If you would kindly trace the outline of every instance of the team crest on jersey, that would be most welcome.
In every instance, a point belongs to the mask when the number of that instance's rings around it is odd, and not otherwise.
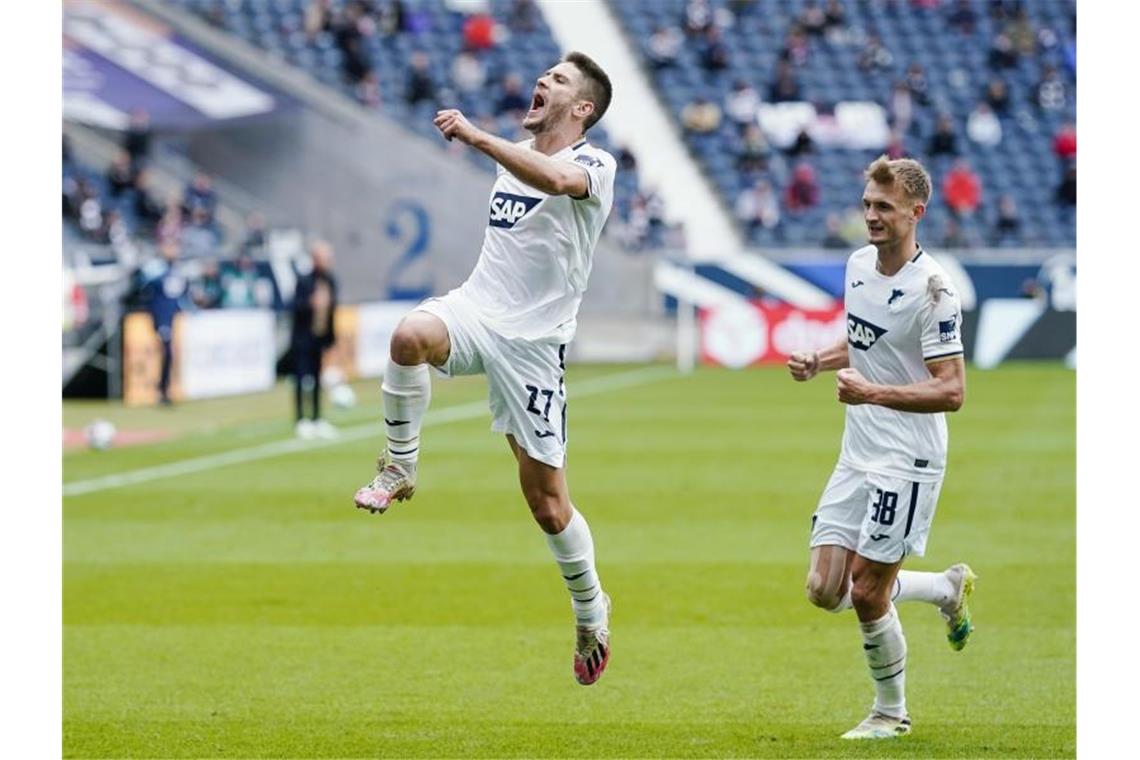
[[[949,320],[939,321],[939,338],[941,343],[955,342],[958,338],[958,323],[959,313],[954,313]]]
[[[541,201],[540,198],[518,195],[502,192],[496,192],[491,200],[490,209],[489,225],[493,227],[511,228]]]
[[[848,344],[860,350],[867,351],[880,338],[885,334],[887,330],[864,320],[852,314],[848,314],[847,321]]]

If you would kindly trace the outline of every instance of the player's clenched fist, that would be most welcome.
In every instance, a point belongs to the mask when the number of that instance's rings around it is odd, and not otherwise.
[[[818,352],[793,352],[788,359],[787,365],[792,376],[797,381],[805,381],[810,379],[818,373],[820,364]]]
[[[844,368],[837,371],[837,396],[839,401],[846,404],[857,405],[873,402],[871,396],[874,388],[873,384],[866,380],[859,371],[853,368]]]
[[[477,130],[458,109],[446,109],[438,112],[433,121],[446,139],[451,140],[456,137],[462,142],[469,143]]]

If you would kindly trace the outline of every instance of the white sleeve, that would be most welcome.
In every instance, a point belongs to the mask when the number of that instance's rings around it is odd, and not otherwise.
[[[586,202],[595,202],[605,207],[612,203],[616,170],[616,162],[607,154],[602,153],[594,154],[583,151],[570,160],[572,164],[586,171],[588,186],[587,195],[582,198],[574,198],[575,201]]]
[[[938,275],[932,275],[928,283],[927,302],[920,313],[923,361],[930,361],[963,354],[964,349],[961,337],[961,310],[959,297],[948,281]]]

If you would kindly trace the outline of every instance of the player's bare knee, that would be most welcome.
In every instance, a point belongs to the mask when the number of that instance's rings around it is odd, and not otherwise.
[[[838,602],[834,595],[828,594],[826,589],[809,582],[806,587],[806,594],[809,601],[813,605],[821,609],[828,610],[833,609]]]
[[[835,611],[839,606],[843,598],[846,589],[827,584],[820,573],[813,572],[808,575],[806,586],[806,594],[810,603],[819,608],[829,611]]]
[[[424,363],[427,349],[426,342],[415,324],[405,318],[393,333],[390,342],[390,355],[392,360],[403,366],[411,366]]]

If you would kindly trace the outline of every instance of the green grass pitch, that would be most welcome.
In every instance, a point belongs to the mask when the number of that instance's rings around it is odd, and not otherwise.
[[[981,575],[973,605],[978,632],[963,653],[950,651],[937,612],[917,603],[899,608],[909,642],[908,699],[915,732],[899,740],[853,746],[836,738],[866,714],[872,695],[853,614],[833,615],[811,608],[803,593],[810,514],[836,459],[843,420],[830,376],[795,385],[779,367],[739,373],[705,368],[687,377],[659,367],[603,392],[606,378],[635,368],[572,367],[568,378],[571,494],[593,528],[601,577],[613,600],[613,659],[603,680],[586,689],[571,674],[573,626],[567,593],[519,494],[510,450],[482,413],[431,424],[426,430],[416,499],[375,517],[351,508],[352,491],[369,477],[382,430],[326,445],[78,494],[74,484],[228,451],[250,451],[291,436],[287,388],[256,397],[198,402],[167,411],[68,402],[63,413],[69,427],[103,415],[124,428],[162,428],[180,435],[157,445],[65,454],[64,543],[64,755],[68,757],[1061,757],[1075,755],[1075,374],[1058,366],[1026,364],[969,373],[966,407],[951,418],[950,466],[926,555],[907,566],[936,570],[964,559]],[[436,382],[432,415],[486,399],[482,377]],[[360,383],[358,407],[334,412],[333,420],[350,432],[380,417],[376,383]]]

